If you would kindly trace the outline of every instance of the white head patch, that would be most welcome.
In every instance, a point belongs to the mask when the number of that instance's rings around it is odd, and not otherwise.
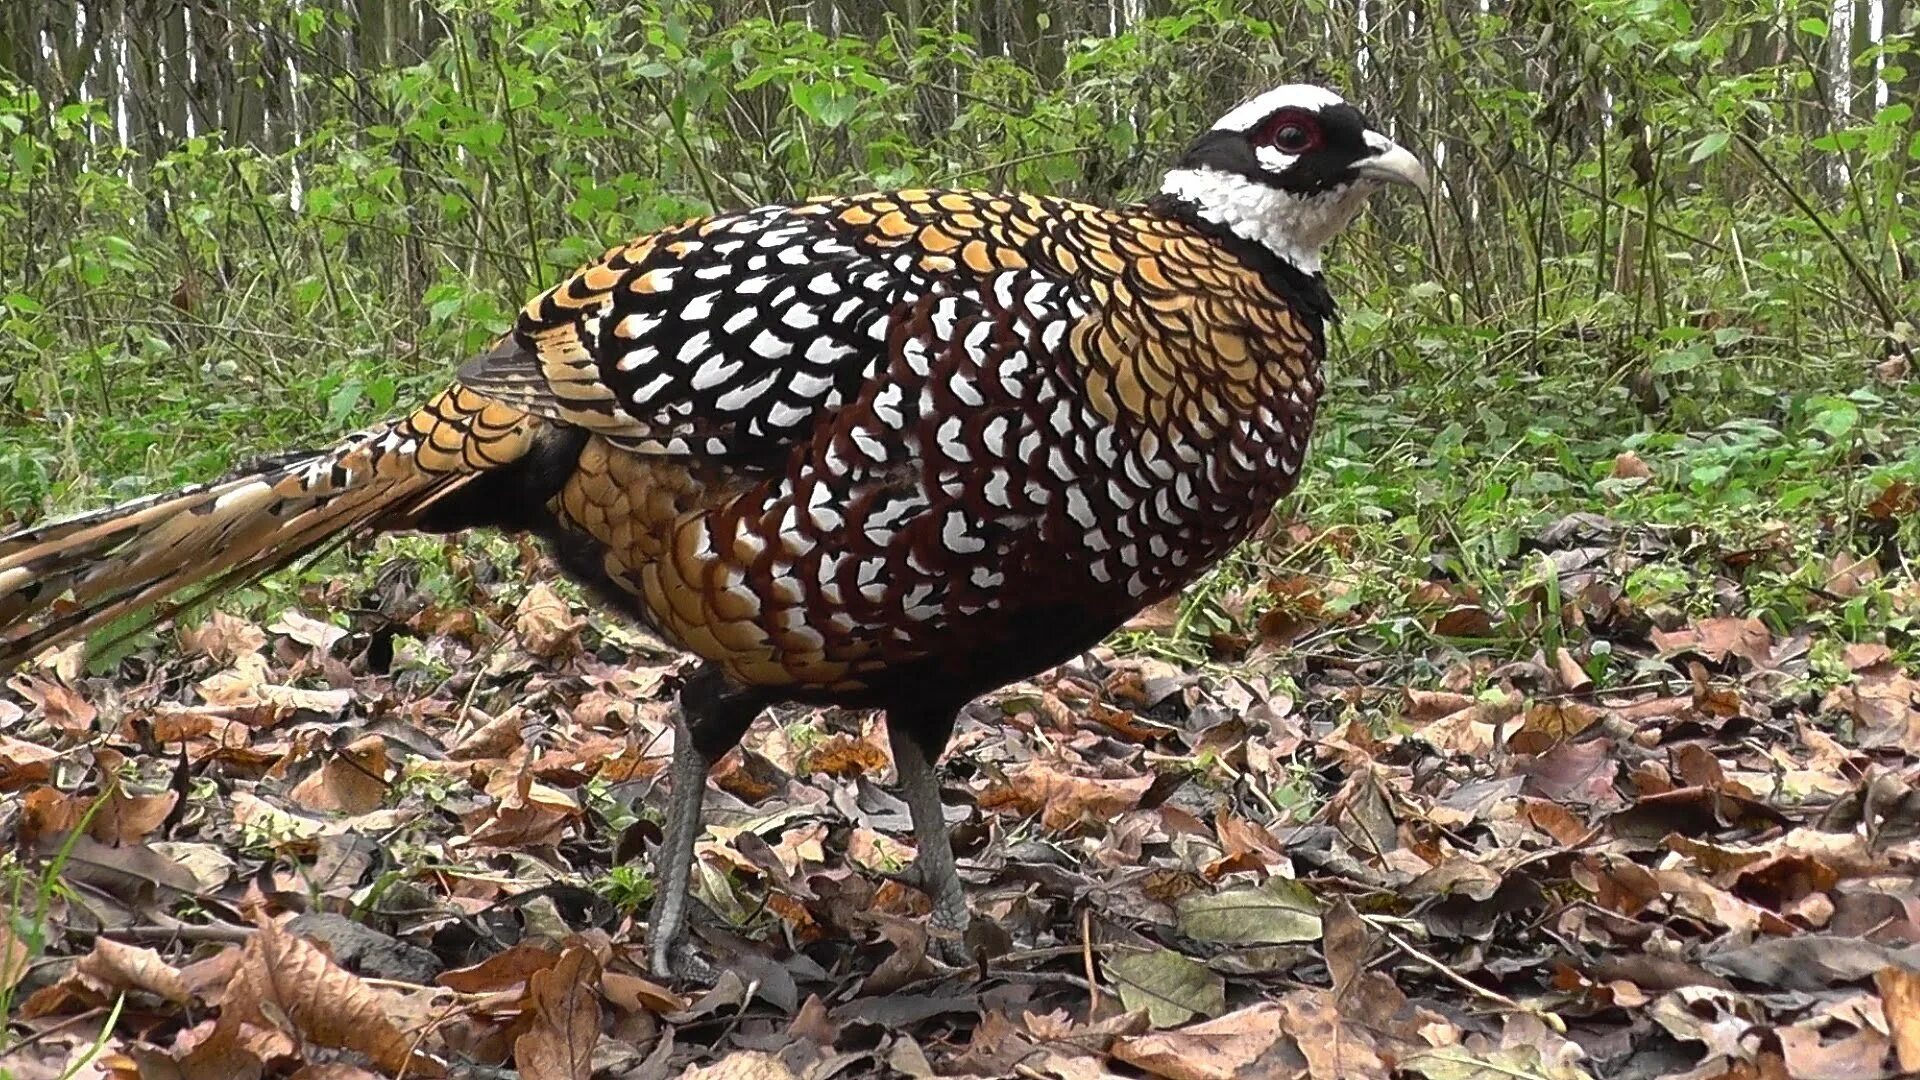
[[[1288,84],[1269,90],[1238,106],[1220,118],[1212,128],[1216,131],[1248,132],[1268,116],[1283,108],[1296,108],[1313,112],[1344,103],[1344,99],[1334,92],[1313,84]]]

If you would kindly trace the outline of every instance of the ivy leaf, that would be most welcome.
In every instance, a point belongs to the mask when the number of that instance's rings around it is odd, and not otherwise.
[[[1858,408],[1848,401],[1834,398],[1823,398],[1818,400],[1817,409],[1809,419],[1810,426],[1836,441],[1846,438],[1859,424],[1860,416]]]

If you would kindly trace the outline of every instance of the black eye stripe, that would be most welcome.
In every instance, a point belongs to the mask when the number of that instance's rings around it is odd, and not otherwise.
[[[1262,185],[1304,196],[1332,190],[1352,180],[1352,164],[1375,153],[1364,141],[1368,127],[1361,112],[1348,104],[1337,104],[1314,110],[1291,105],[1275,110],[1245,130],[1218,129],[1203,133],[1176,162],[1176,167],[1210,169],[1238,176]],[[1302,148],[1278,144],[1275,139],[1283,126],[1302,117],[1314,124],[1315,141],[1310,147]],[[1287,163],[1262,161],[1261,150],[1291,158]]]

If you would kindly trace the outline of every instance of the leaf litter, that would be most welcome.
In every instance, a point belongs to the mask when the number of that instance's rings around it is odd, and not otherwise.
[[[10,678],[0,696],[0,827],[12,844],[0,916],[0,987],[14,1035],[1,1065],[19,1077],[55,1076],[99,1047],[94,1074],[118,1077],[827,1077],[831,1076],[1604,1078],[1892,1078],[1920,1068],[1920,684],[1895,645],[1769,620],[1724,576],[1714,615],[1635,607],[1622,582],[1685,538],[1581,513],[1537,535],[1506,605],[1438,577],[1368,602],[1328,574],[1277,575],[1222,600],[1205,665],[1172,662],[1150,645],[1187,629],[1179,608],[1152,609],[1128,626],[1135,649],[1102,649],[979,702],[963,716],[942,773],[974,922],[955,968],[929,938],[926,898],[904,883],[914,844],[876,717],[830,710],[779,708],[713,770],[695,876],[701,948],[719,961],[714,984],[663,986],[645,968],[646,854],[659,837],[678,657],[559,589],[475,586],[537,569],[528,552],[469,547],[458,596],[421,596],[403,557],[386,563],[373,586],[330,580],[263,620],[217,611],[94,676],[70,649]],[[1844,552],[1815,567],[1835,603],[1872,587],[1906,617],[1920,611],[1920,590]],[[1294,527],[1269,543],[1339,558],[1349,538]],[[1765,544],[1721,558],[1749,566],[1790,556]],[[1615,476],[1645,477],[1625,454]]]

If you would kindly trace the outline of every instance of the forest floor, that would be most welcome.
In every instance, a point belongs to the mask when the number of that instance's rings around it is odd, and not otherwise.
[[[717,979],[662,986],[643,963],[678,656],[589,605],[515,539],[393,537],[248,586],[165,627],[0,674],[0,1080],[434,1077],[821,1080],[833,1077],[1306,1077],[1315,1080],[1855,1080],[1920,1074],[1920,405],[1915,260],[1914,2],[1881,5],[1883,33],[1809,3],[1412,4],[1395,19],[1330,4],[812,4],[544,2],[77,4],[0,6],[0,21],[61,53],[0,80],[0,528],[211,478],[250,456],[321,445],[424,400],[501,333],[533,290],[619,240],[723,206],[922,182],[1117,200],[1157,188],[1163,161],[1273,74],[1330,80],[1430,160],[1441,183],[1426,202],[1381,199],[1328,260],[1341,311],[1303,483],[1261,537],[1084,658],[973,704],[941,770],[975,927],[954,970],[927,939],[925,897],[898,881],[914,843],[877,720],[857,713],[777,709],[714,771],[698,850],[696,938]]]
[[[944,765],[946,799],[976,922],[963,970],[933,959],[921,895],[893,878],[913,853],[878,719],[853,712],[777,709],[714,772],[698,854],[699,944],[722,972],[713,984],[663,986],[645,974],[646,853],[658,834],[676,657],[550,581],[535,550],[506,540],[383,540],[375,557],[326,563],[90,661],[72,648],[15,675],[0,690],[0,832],[16,842],[0,871],[0,999],[11,1025],[0,1074],[178,1076],[846,1077],[850,1076],[1603,1078],[1872,1078],[1920,1071],[1920,686],[1911,668],[1920,586],[1905,560],[1918,500],[1910,482],[1869,478],[1870,434],[1912,419],[1900,400],[1685,440],[1583,443],[1580,469],[1489,451],[1465,468],[1381,449],[1362,471],[1337,432],[1302,500],[1182,603],[1145,612],[1103,649],[978,702],[963,718]]]

